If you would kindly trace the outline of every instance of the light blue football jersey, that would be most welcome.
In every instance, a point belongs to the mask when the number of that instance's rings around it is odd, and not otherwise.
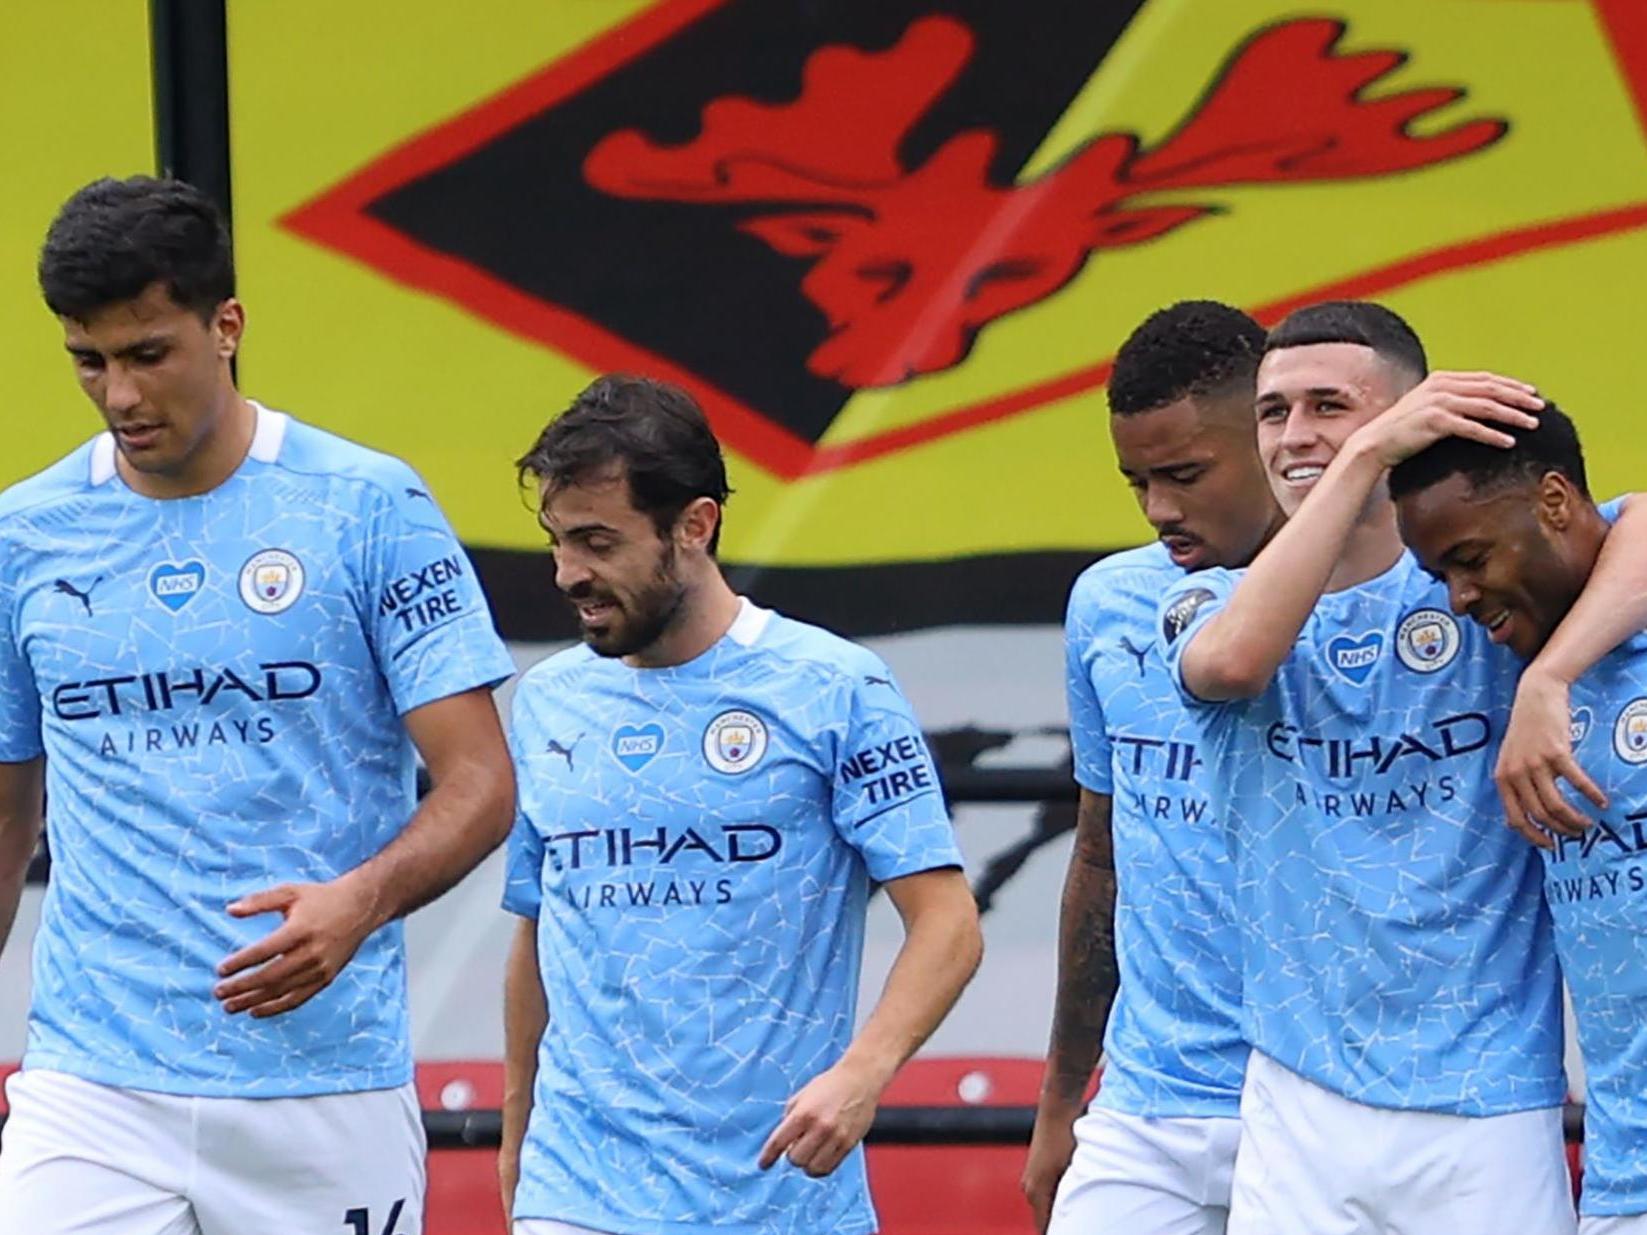
[[[539,960],[551,1018],[542,1044],[514,1214],[629,1235],[857,1233],[876,1229],[860,1148],[826,1179],[812,1180],[785,1160],[761,1173],[756,1160],[790,1096],[841,1058],[853,1031],[869,884],[960,863],[934,765],[910,708],[878,657],[836,636],[745,603],[729,632],[704,654],[676,668],[636,669],[580,646],[547,659],[524,675],[514,701],[511,739],[518,770],[520,812],[510,846],[505,908],[538,921]]]
[[[1576,760],[1607,795],[1611,804],[1582,838],[1558,837],[1556,850],[1545,852],[1545,891],[1554,921],[1557,949],[1572,998],[1586,1074],[1585,1161],[1581,1211],[1590,1215],[1647,1214],[1647,635],[1637,635],[1572,686],[1572,735]],[[1574,799],[1580,810],[1593,818],[1598,814],[1592,804]]]
[[[1235,922],[1234,869],[1226,840],[1209,807],[1210,770],[1202,743],[1203,717],[1186,707],[1157,647],[1157,606],[1164,591],[1186,576],[1156,544],[1104,558],[1084,571],[1072,590],[1065,626],[1067,689],[1076,780],[1088,790],[1113,797],[1112,838],[1118,883],[1115,930],[1120,983],[1105,1035],[1105,1069],[1096,1104],[1142,1117],[1236,1116],[1247,1055],[1240,1025],[1239,933]]]
[[[378,930],[328,988],[298,1009],[266,1020],[225,1014],[212,994],[219,962],[279,926],[278,914],[235,920],[225,910],[232,900],[285,882],[330,880],[380,851],[406,824],[414,808],[414,752],[399,715],[445,696],[498,682],[512,672],[470,565],[421,481],[406,465],[260,407],[254,441],[242,467],[211,493],[171,501],[139,497],[117,476],[113,438],[103,434],[46,471],[0,494],[0,762],[46,757],[51,876],[36,941],[25,1067],[56,1069],[115,1086],[201,1096],[294,1096],[398,1086],[411,1078],[402,926]]]
[[[1491,774],[1521,666],[1508,649],[1492,645],[1479,625],[1452,617],[1446,592],[1405,553],[1391,569],[1362,585],[1322,596],[1268,690],[1251,701],[1205,706],[1219,813],[1233,840],[1243,971],[1243,1021],[1249,1043],[1291,1070],[1354,1101],[1380,1107],[1484,1115],[1560,1105],[1565,1095],[1559,979],[1536,850],[1507,828]],[[1168,664],[1181,684],[1181,652],[1233,591],[1240,573],[1208,571],[1183,579],[1162,599],[1160,632]]]

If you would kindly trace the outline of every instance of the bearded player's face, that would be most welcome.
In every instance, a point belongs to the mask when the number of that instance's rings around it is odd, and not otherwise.
[[[602,657],[622,657],[644,652],[670,629],[681,613],[687,592],[678,575],[674,541],[661,533],[650,515],[634,507],[628,482],[620,467],[575,483],[540,489],[540,522],[550,538],[556,566],[555,585],[575,606],[583,640]]]

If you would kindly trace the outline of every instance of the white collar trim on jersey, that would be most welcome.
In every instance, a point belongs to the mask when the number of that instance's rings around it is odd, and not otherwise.
[[[753,646],[763,633],[773,615],[771,610],[758,607],[744,597],[739,597],[739,611],[727,632],[727,636],[740,645],[746,647]]]
[[[257,415],[257,423],[248,454],[251,459],[264,463],[274,463],[278,458],[289,421],[287,414],[272,410],[253,400],[249,400]]]
[[[115,456],[116,447],[112,432],[105,432],[95,439],[92,450],[90,484],[95,487],[107,483],[116,475]]]
[[[247,457],[262,463],[271,463],[277,460],[290,418],[284,413],[272,411],[256,401],[249,401],[258,418]],[[107,483],[116,476],[116,444],[112,432],[106,432],[93,441],[90,482],[94,487]]]

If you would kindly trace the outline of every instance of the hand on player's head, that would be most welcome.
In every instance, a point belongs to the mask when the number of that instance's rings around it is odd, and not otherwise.
[[[1375,419],[1356,431],[1355,437],[1389,469],[1445,437],[1456,436],[1508,449],[1516,443],[1514,437],[1497,426],[1529,429],[1537,426],[1537,413],[1545,404],[1532,385],[1493,373],[1437,371],[1432,373]]]

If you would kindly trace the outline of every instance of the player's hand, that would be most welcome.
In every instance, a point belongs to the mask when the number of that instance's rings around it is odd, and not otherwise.
[[[1551,833],[1579,837],[1591,822],[1565,798],[1558,783],[1563,780],[1603,810],[1609,800],[1573,757],[1568,683],[1530,668],[1521,678],[1494,775],[1510,826],[1534,844],[1550,850],[1556,846]]]
[[[249,1010],[255,1018],[269,1017],[295,1009],[326,987],[350,960],[362,942],[378,924],[370,897],[360,882],[346,875],[331,882],[283,885],[245,897],[227,906],[230,915],[241,918],[279,911],[285,921],[263,939],[228,957],[219,967],[220,982],[213,991],[229,1015]]]
[[[886,1080],[863,1066],[844,1060],[811,1081],[787,1101],[783,1118],[767,1140],[757,1162],[763,1171],[787,1154],[789,1161],[814,1179],[832,1173],[869,1131]]]
[[[1051,1103],[1044,1096],[1037,1113],[1027,1159],[1021,1179],[1021,1188],[1031,1207],[1037,1232],[1046,1235],[1057,1188],[1073,1157],[1075,1146],[1074,1124],[1082,1109],[1082,1104]]]
[[[1384,468],[1392,467],[1445,437],[1456,436],[1504,448],[1514,446],[1514,439],[1499,427],[1534,428],[1538,422],[1534,414],[1545,405],[1532,386],[1517,380],[1485,372],[1457,372],[1435,371],[1384,412],[1354,433],[1350,441],[1370,450]]]

